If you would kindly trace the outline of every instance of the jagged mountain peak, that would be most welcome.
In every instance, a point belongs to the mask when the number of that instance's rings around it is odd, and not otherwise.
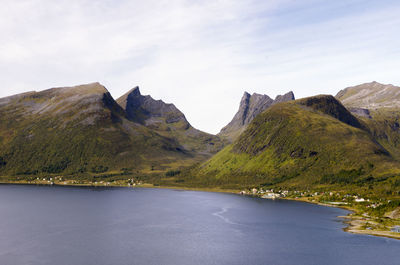
[[[127,117],[131,120],[142,124],[148,126],[160,129],[162,126],[165,130],[169,128],[169,126],[164,126],[165,124],[178,125],[179,128],[183,128],[188,129],[190,126],[183,113],[172,104],[166,103],[161,100],[157,100],[153,99],[150,95],[143,95],[141,94],[138,86],[136,86],[127,93],[117,99],[117,103],[126,111]]]
[[[254,92],[251,96],[248,92],[244,92],[240,104],[238,112],[235,115],[231,122],[220,131],[219,135],[227,138],[232,142],[246,127],[256,116],[268,108],[272,105],[276,103],[284,102],[294,100],[294,96],[293,92],[289,92],[283,95],[278,95],[275,100],[266,95],[255,93]]]
[[[136,95],[136,96],[141,95],[140,91],[139,86],[134,87],[131,91],[131,94]]]
[[[130,90],[125,94],[121,97],[127,96],[126,97],[130,95],[131,96],[141,96],[141,94],[139,86],[136,86]]]
[[[282,102],[285,102],[295,100],[295,97],[293,91],[289,91],[289,92],[283,95],[277,95],[274,101],[274,104]]]

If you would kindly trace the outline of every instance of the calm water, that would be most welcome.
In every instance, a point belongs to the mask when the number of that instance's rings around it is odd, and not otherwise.
[[[345,210],[289,201],[273,201],[230,194],[153,189],[56,187],[0,185],[0,265],[44,264],[59,265],[104,265],[137,264],[172,265],[213,264],[224,265],[271,264],[275,265],[286,264],[324,265],[335,264],[383,264],[400,265],[400,241],[389,239],[344,233],[341,229],[345,225],[335,216],[347,214]]]

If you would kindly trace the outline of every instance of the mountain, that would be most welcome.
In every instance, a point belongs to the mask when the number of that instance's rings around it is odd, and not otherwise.
[[[352,114],[333,96],[322,95],[273,105],[253,119],[242,134],[231,144],[196,169],[197,174],[195,179],[189,180],[197,186],[205,185],[235,188],[258,185],[276,185],[287,187],[293,186],[305,188],[318,185],[348,185],[358,183],[366,183],[380,177],[389,177],[400,173],[400,163],[382,145],[378,143],[365,125]]]
[[[116,100],[121,107],[125,110],[129,119],[155,129],[160,130],[182,129],[184,130],[189,128],[190,126],[183,113],[172,104],[165,103],[161,100],[155,100],[149,95],[145,96],[141,95],[139,87],[136,87]]]
[[[271,106],[277,103],[283,102],[290,101],[295,99],[294,95],[292,91],[291,91],[284,95],[279,95],[273,100],[268,96],[255,93],[251,95],[249,93],[245,92],[241,100],[238,112],[235,115],[231,122],[222,129],[218,135],[226,138],[230,141],[232,141],[238,137],[245,129],[250,122],[259,114]]]
[[[117,99],[118,104],[126,111],[127,117],[131,121],[139,123],[146,127],[155,131],[159,134],[174,140],[185,150],[195,155],[201,155],[205,157],[208,157],[222,149],[224,143],[219,137],[203,132],[192,127],[185,117],[183,113],[172,104],[165,103],[161,100],[154,100],[150,95],[141,95],[139,87],[135,87],[124,95]]]
[[[357,86],[349,87],[339,92],[335,97],[339,100],[355,115],[361,120],[362,120],[376,140],[383,146],[390,151],[392,155],[398,159],[400,159],[400,87],[389,84],[381,84],[374,81],[374,82],[362,84]]]
[[[105,87],[98,83],[78,86],[54,88],[38,92],[29,92],[0,99],[0,176],[20,176],[63,175],[87,177],[100,174],[114,176],[127,172],[131,174],[145,174],[149,179],[187,186],[216,186],[238,188],[255,186],[301,187],[305,189],[316,186],[321,187],[333,185],[374,190],[379,188],[384,192],[391,192],[393,177],[400,176],[400,110],[386,101],[394,102],[398,88],[388,84],[379,98],[375,89],[378,85],[373,83],[343,90],[337,97],[322,95],[296,100],[291,92],[274,100],[265,95],[244,93],[239,111],[232,122],[225,128],[223,136],[232,139],[232,143],[219,151],[226,143],[219,137],[202,132],[192,127],[180,110],[173,105],[141,94],[138,86],[115,101]],[[183,167],[189,167],[180,173],[174,173],[172,177],[164,176],[166,171],[178,172]],[[352,96],[357,93],[370,96],[361,101]],[[342,104],[339,99],[347,103]]]
[[[362,84],[357,86],[349,87],[342,90],[335,97],[342,102],[346,106],[350,108],[377,109],[382,108],[400,108],[400,87],[395,86],[390,84],[388,85],[378,83],[374,81],[374,82]]]
[[[105,87],[98,83],[93,83],[82,86],[54,88],[39,92],[30,92],[0,99],[0,175],[72,174],[89,174],[109,171],[132,170],[136,172],[146,172],[156,170],[163,170],[180,165],[191,164],[200,159],[188,151],[175,140],[162,135],[151,129],[130,119],[130,115],[115,101]]]

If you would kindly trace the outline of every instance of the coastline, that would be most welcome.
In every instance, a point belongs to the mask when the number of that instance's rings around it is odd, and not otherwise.
[[[358,216],[351,216],[347,215],[349,216],[339,216],[339,218],[342,218],[346,220],[344,222],[349,226],[343,229],[343,230],[350,233],[355,234],[361,234],[366,235],[383,237],[400,240],[400,233],[390,232],[392,231],[374,230],[370,230],[362,229],[365,224],[369,223],[372,221],[365,218]]]
[[[314,204],[328,207],[341,208],[351,212],[346,216],[336,216],[344,220],[342,221],[348,226],[342,229],[343,231],[354,234],[358,234],[382,237],[400,240],[400,233],[383,230],[363,229],[368,224],[373,224],[378,222],[370,217],[360,216],[357,210],[349,206],[328,204],[309,200],[305,197],[301,198],[287,198],[277,198],[283,200],[289,200]],[[240,194],[241,190],[216,188],[198,188],[174,186],[156,186],[152,184],[146,183],[134,186],[129,186],[120,184],[100,185],[95,185],[91,183],[56,183],[52,184],[46,183],[35,183],[24,181],[0,181],[0,185],[8,184],[13,185],[29,185],[52,186],[66,186],[89,187],[113,187],[136,188],[145,188],[168,189],[194,191],[215,192],[236,194]],[[247,196],[260,197],[250,194],[242,196]]]
[[[310,201],[304,198],[294,199],[296,198],[280,198],[286,200],[301,201],[302,202],[314,204],[328,207],[341,208],[350,211],[349,215],[343,216],[339,216],[337,217],[343,219],[343,222],[348,226],[344,228],[343,227],[343,231],[354,234],[360,234],[374,236],[383,237],[400,240],[400,233],[397,233],[385,230],[368,230],[362,228],[367,224],[376,222],[376,220],[362,216],[357,213],[357,210],[351,207],[342,205],[336,205],[323,203],[314,201]]]

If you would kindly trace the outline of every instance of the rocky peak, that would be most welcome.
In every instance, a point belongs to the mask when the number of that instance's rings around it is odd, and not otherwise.
[[[173,104],[166,103],[161,100],[157,100],[153,99],[150,95],[141,95],[139,87],[135,87],[125,94],[118,99],[117,98],[117,103],[126,111],[127,117],[131,120],[142,124],[148,126],[156,128],[162,128],[167,129],[169,124],[175,124],[180,123],[179,126],[181,128],[189,128],[190,126],[185,117],[183,113],[176,108]],[[167,126],[162,126],[167,124]]]
[[[355,107],[351,108],[351,107],[347,109],[351,112],[351,113],[356,115],[360,117],[369,118],[367,119],[372,119],[372,115],[371,117],[370,112],[368,109],[362,108],[357,108]]]
[[[276,96],[276,97],[273,103],[274,104],[282,102],[285,102],[295,100],[295,97],[293,92],[291,91],[283,95],[280,95]]]
[[[240,103],[239,109],[230,123],[222,129],[219,135],[224,136],[233,141],[246,127],[256,116],[268,108],[272,105],[276,103],[289,101],[294,100],[294,96],[293,92],[290,92],[282,96],[282,95],[277,96],[275,100],[271,99],[268,95],[265,95],[254,93],[251,95],[245,91]]]
[[[129,94],[132,96],[139,96],[141,95],[140,90],[138,86],[134,87],[136,88],[133,88]]]

